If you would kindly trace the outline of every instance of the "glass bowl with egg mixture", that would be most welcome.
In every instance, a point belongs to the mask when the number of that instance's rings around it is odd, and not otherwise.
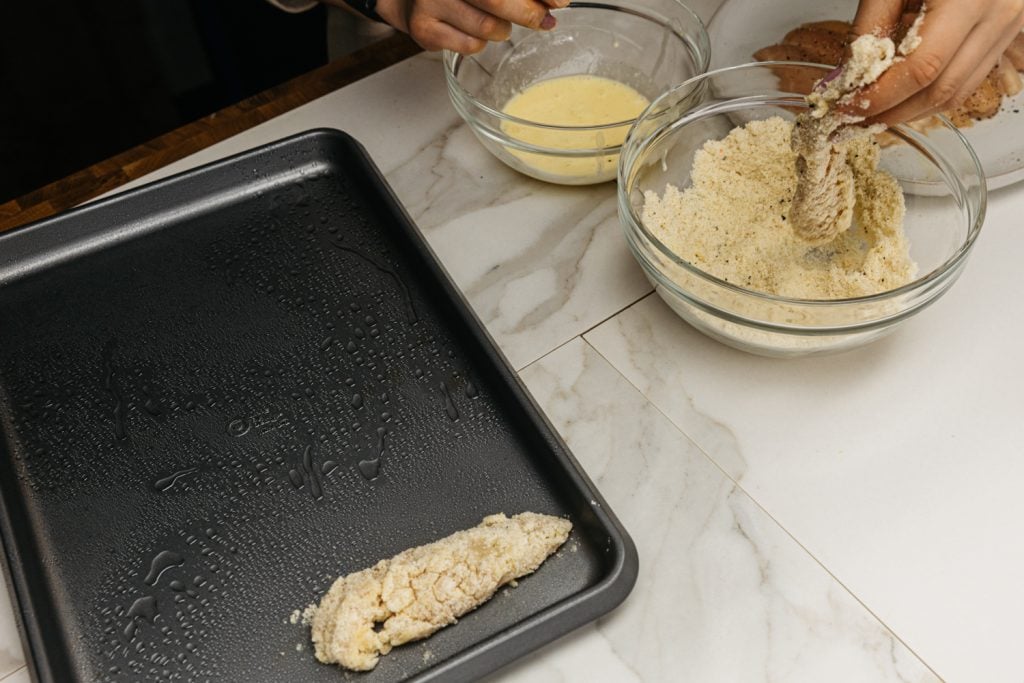
[[[850,230],[826,245],[801,244],[786,223],[795,178],[794,161],[785,161],[790,123],[807,108],[803,93],[833,67],[787,62],[767,62],[722,69],[696,77],[659,97],[640,117],[622,149],[618,180],[619,213],[631,250],[662,299],[682,318],[707,335],[736,348],[761,355],[787,357],[844,351],[878,339],[943,295],[961,274],[982,226],[986,204],[986,185],[978,159],[959,131],[946,120],[922,132],[903,126],[863,140],[865,155],[878,158],[878,170],[888,174],[892,195],[903,195],[905,207],[901,231],[869,225],[875,216],[899,216],[884,208],[857,216]],[[759,140],[775,139],[777,154],[729,155],[751,141],[756,132]],[[808,281],[816,286],[828,294],[807,296]],[[733,232],[727,240],[717,233],[725,228]]]
[[[552,10],[558,24],[550,31],[536,31],[514,26],[509,40],[489,43],[482,53],[466,56],[446,51],[443,58],[448,88],[454,106],[484,146],[499,159],[517,171],[541,180],[568,185],[593,184],[615,179],[620,148],[637,116],[656,96],[706,70],[710,56],[707,33],[699,17],[677,0],[616,0],[612,2],[574,2],[565,8]]]

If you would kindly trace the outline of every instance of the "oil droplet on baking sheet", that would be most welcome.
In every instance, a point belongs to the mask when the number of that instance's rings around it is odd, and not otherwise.
[[[374,458],[362,460],[358,463],[358,468],[363,477],[371,482],[379,476],[381,461],[384,455],[385,447],[385,441],[387,430],[380,426],[377,430],[378,439],[377,444],[377,454]]]
[[[459,413],[453,401],[449,390],[446,383],[442,381],[439,386],[443,401],[445,412],[450,420],[455,421],[459,419]]]
[[[358,464],[359,471],[366,480],[375,480],[379,475],[379,469],[380,463],[379,459],[374,458],[369,460],[361,460]]]
[[[356,257],[391,278],[399,289],[400,295],[406,304],[409,321],[413,323],[418,322],[418,314],[414,305],[411,294],[404,280],[399,276],[395,270],[377,259],[364,253],[339,242],[332,242],[333,246],[341,251]]]
[[[309,480],[311,493],[315,499],[319,499],[323,497],[323,491],[317,474],[314,468],[312,458],[312,446],[306,446],[303,455],[302,465]]]
[[[153,485],[157,491],[164,492],[172,489],[179,480],[198,471],[199,467],[191,467],[173,473],[165,477],[156,480]]]
[[[296,467],[289,470],[288,477],[295,488],[299,489],[308,483],[310,492],[314,499],[320,500],[324,494],[322,485],[319,478],[321,469],[316,466],[313,460],[313,445],[307,445],[304,449],[300,464]]]
[[[180,554],[170,551],[162,551],[155,556],[151,562],[149,571],[144,579],[145,584],[152,586],[156,584],[162,574],[170,568],[180,566],[184,564],[184,559]]]
[[[116,341],[111,341],[104,348],[102,356],[103,366],[103,381],[104,389],[109,392],[114,401],[113,412],[115,439],[120,440],[126,439],[126,404],[118,383],[117,370],[113,362],[113,356],[116,346]]]
[[[157,615],[157,605],[156,598],[152,596],[146,596],[136,600],[127,611],[126,615],[130,620],[124,630],[124,635],[126,639],[130,640],[134,638],[138,628],[138,619],[142,618],[152,623]]]
[[[141,391],[144,398],[143,407],[146,412],[155,417],[160,416],[163,412],[158,402],[154,396],[152,388],[146,384],[142,384]]]

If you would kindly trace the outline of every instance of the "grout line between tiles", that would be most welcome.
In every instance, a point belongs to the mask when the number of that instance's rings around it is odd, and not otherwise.
[[[559,344],[536,359],[519,368],[516,369],[516,374],[520,376],[529,368],[545,359],[559,350],[578,339],[582,339],[582,335],[576,335]]]
[[[11,672],[1,677],[0,678],[0,683],[11,678],[20,673],[27,668],[26,665],[23,665]]]
[[[652,288],[642,295],[605,318],[601,320],[585,330],[581,332],[578,336],[582,337],[620,314],[655,293],[655,290]]]
[[[586,334],[610,320],[631,307],[642,301],[655,292],[651,289],[641,296],[615,311],[588,328],[578,333],[562,342],[521,366],[515,368],[516,373],[520,373],[527,368],[563,347],[578,337],[582,338]]]
[[[696,441],[624,374],[620,372],[618,367],[585,337],[581,335],[583,342],[602,358],[613,370],[642,396],[652,408],[660,414],[693,445],[741,492],[759,509],[845,591],[875,619],[878,623],[882,625],[895,641],[901,644],[930,672],[940,681],[946,681],[923,657],[906,642],[852,590],[839,578],[787,528],[773,515],[737,480],[733,477]]]

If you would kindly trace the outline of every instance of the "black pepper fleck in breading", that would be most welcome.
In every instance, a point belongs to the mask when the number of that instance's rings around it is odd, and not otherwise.
[[[733,130],[725,140],[706,145],[694,160],[692,187],[659,197],[649,197],[643,213],[663,228],[670,248],[677,247],[681,257],[710,265],[707,272],[728,282],[768,293],[795,296],[809,292],[809,298],[856,296],[897,285],[913,263],[903,263],[905,244],[899,230],[898,186],[880,173],[871,174],[880,145],[866,136],[852,143],[849,158],[856,173],[864,173],[869,202],[877,198],[883,203],[878,218],[885,230],[864,226],[865,245],[856,236],[811,255],[794,233],[787,213],[795,202],[792,195],[792,152],[790,140],[795,122],[786,123],[781,117],[767,121],[748,123],[745,137]],[[767,209],[774,191],[778,222],[772,223]],[[886,258],[888,249],[896,251],[896,268]],[[731,146],[729,163],[722,164],[724,146]],[[741,203],[747,195],[752,199],[748,206]],[[883,283],[879,283],[880,270],[885,271]]]

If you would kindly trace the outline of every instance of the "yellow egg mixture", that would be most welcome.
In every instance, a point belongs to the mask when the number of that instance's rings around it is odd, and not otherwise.
[[[647,98],[630,86],[605,77],[583,74],[548,79],[534,83],[510,99],[503,109],[504,113],[517,118],[548,125],[580,127],[597,126],[635,119],[650,104]],[[630,128],[629,124],[596,131],[572,131],[548,129],[505,121],[502,125],[504,132],[512,138],[531,145],[562,150],[579,150],[619,145],[623,143]],[[618,154],[593,157],[561,157],[510,149],[511,153],[541,174],[582,181],[613,178],[618,161]]]

